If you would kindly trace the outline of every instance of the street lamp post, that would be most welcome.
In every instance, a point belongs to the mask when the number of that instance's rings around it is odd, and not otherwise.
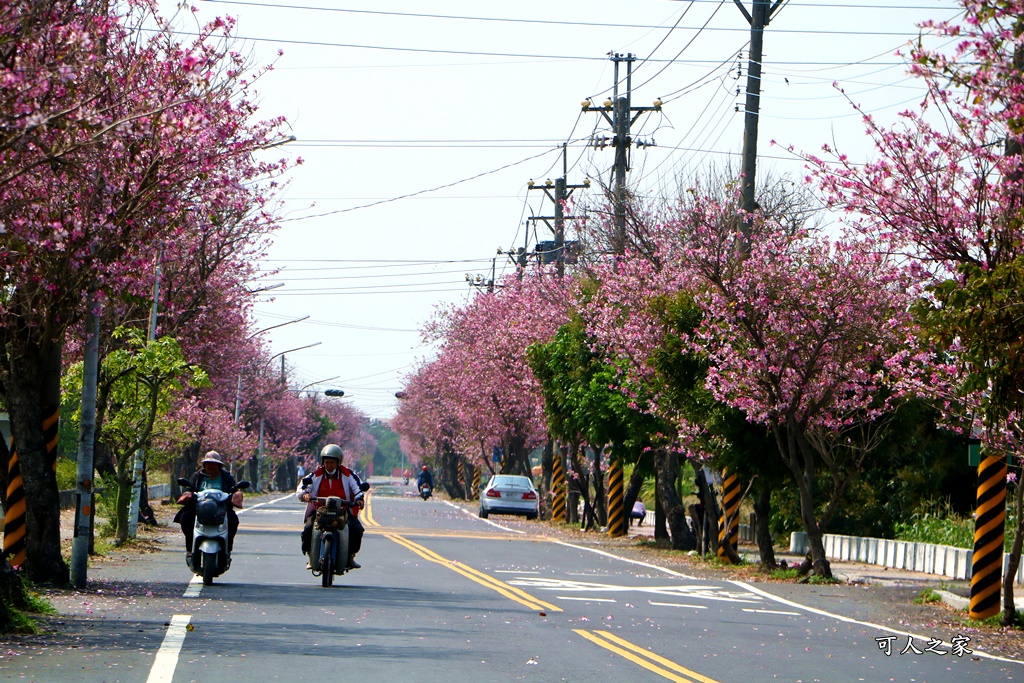
[[[264,430],[265,422],[263,417],[261,417],[258,447],[258,452],[256,458],[256,469],[252,484],[255,490],[259,491],[262,489],[260,480],[262,475],[264,443]],[[277,357],[281,356],[281,383],[285,383],[285,354],[304,349],[313,347],[321,344],[321,342],[314,343],[290,349],[273,355],[266,361],[267,365]],[[238,424],[240,403],[241,399],[241,377],[240,375],[238,394],[236,404],[236,425]],[[303,320],[309,316],[306,316],[298,320]],[[289,322],[299,322],[297,320]]]

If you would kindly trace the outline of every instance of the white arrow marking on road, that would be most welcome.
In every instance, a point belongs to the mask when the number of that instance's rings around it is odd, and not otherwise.
[[[173,615],[165,637],[156,655],[147,683],[171,683],[178,659],[187,632],[187,628],[191,615]]]
[[[575,592],[622,592],[631,591],[654,594],[667,597],[683,597],[744,603],[763,604],[763,597],[747,592],[725,590],[718,587],[696,586],[628,586],[546,578],[528,578],[508,582],[512,584],[542,590],[553,590]]]

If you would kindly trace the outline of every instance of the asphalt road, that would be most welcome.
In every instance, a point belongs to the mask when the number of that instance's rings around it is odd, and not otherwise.
[[[70,623],[67,647],[46,647],[27,655],[0,658],[0,681],[51,681],[176,683],[218,681],[287,681],[346,680],[439,683],[470,681],[685,681],[702,683],[744,681],[994,681],[1024,679],[1024,665],[950,648],[954,633],[927,634],[908,645],[908,636],[788,602],[741,582],[704,580],[528,533],[531,524],[504,527],[498,515],[485,522],[442,500],[423,501],[395,489],[377,488],[370,499],[360,569],[342,576],[327,590],[306,569],[298,548],[303,506],[291,497],[270,500],[244,510],[231,570],[210,587],[191,581],[180,550],[168,548],[106,571],[127,587],[105,618]]]

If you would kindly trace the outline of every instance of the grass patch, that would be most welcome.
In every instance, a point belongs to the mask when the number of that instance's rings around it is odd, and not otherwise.
[[[806,583],[814,585],[833,585],[842,583],[839,579],[832,577],[825,577],[818,575],[812,575],[807,577]]]
[[[4,579],[7,584],[8,597],[0,601],[0,622],[3,626],[2,632],[11,633],[34,634],[40,632],[37,623],[32,615],[57,614],[56,609],[43,597],[31,589],[20,575],[11,572],[6,574]]]
[[[963,617],[958,620],[965,626],[976,628],[983,627],[997,629],[1003,628],[1002,623],[1003,614],[1000,612],[993,616],[985,619],[977,620]],[[1024,612],[1018,610],[1014,612],[1014,617],[1010,627],[1017,629],[1024,628]]]
[[[791,580],[798,579],[800,575],[798,570],[793,568],[779,568],[771,571],[769,575],[771,579],[780,580]]]
[[[926,589],[919,594],[913,601],[916,604],[933,604],[941,602],[942,600],[941,596],[933,589]]]

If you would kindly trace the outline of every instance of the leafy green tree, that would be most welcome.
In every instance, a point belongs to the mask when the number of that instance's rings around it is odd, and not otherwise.
[[[110,452],[115,463],[116,502],[114,523],[116,544],[127,541],[129,512],[134,476],[132,464],[134,454],[148,443],[156,432],[171,428],[160,419],[170,411],[173,397],[187,387],[202,387],[207,381],[206,372],[187,363],[175,338],[167,337],[147,342],[143,331],[133,328],[119,328],[113,336],[127,343],[125,347],[107,355],[102,364],[98,381],[96,441]],[[64,402],[75,425],[79,424],[82,386],[82,362],[71,367],[62,381]]]

